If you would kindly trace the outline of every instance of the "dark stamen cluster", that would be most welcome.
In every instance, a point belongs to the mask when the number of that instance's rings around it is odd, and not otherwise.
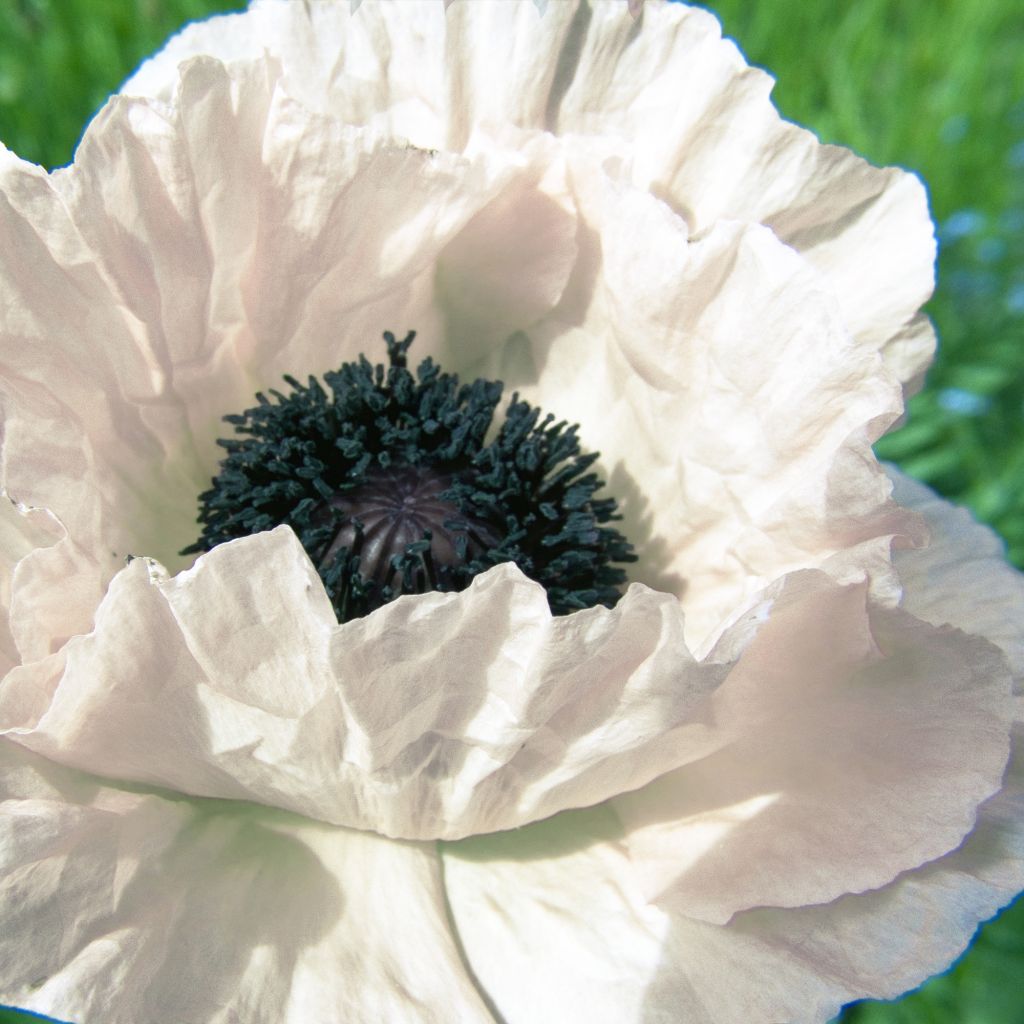
[[[599,604],[614,606],[626,573],[617,564],[635,560],[630,543],[608,523],[619,518],[614,500],[593,497],[603,483],[590,470],[598,455],[581,455],[576,427],[544,416],[513,394],[504,422],[491,442],[484,441],[502,395],[502,383],[479,380],[467,385],[426,358],[412,374],[405,358],[415,332],[401,341],[385,333],[389,366],[373,365],[364,357],[322,377],[329,391],[313,376],[305,385],[286,375],[292,393],[256,394],[257,406],[225,419],[240,437],[217,441],[228,452],[210,489],[200,495],[202,536],[182,554],[207,551],[219,543],[286,524],[292,527],[317,566],[341,622],[364,615],[402,594],[462,590],[476,574],[510,560],[546,588],[551,609],[556,615]]]

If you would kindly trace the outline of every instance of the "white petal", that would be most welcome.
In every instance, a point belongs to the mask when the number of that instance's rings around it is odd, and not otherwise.
[[[624,1021],[685,1021],[689,1024],[747,1024],[751,1021],[823,1024],[847,1001],[861,997],[894,998],[948,965],[965,948],[978,924],[1011,900],[1024,883],[1024,793],[1019,765],[1004,792],[985,803],[973,834],[959,850],[876,891],[813,907],[747,911],[723,926],[696,920],[678,909],[664,911],[646,901],[624,848],[625,832],[609,806],[565,814],[514,832],[474,838],[443,846],[445,884],[453,918],[473,972],[508,1024],[526,1024],[547,1019],[573,1024],[620,1024]]]
[[[220,547],[172,581],[138,560],[115,579],[92,636],[74,639],[59,655],[11,673],[0,698],[3,726],[36,751],[86,771],[174,788],[195,795],[253,799],[332,822],[413,838],[451,837],[509,828],[635,789],[680,765],[687,765],[621,804],[649,896],[691,902],[694,911],[716,921],[755,903],[823,902],[842,892],[884,883],[900,870],[946,851],[969,829],[975,804],[996,789],[1005,758],[1005,687],[990,650],[950,638],[905,636],[876,621],[890,658],[877,666],[860,587],[839,588],[823,577],[775,596],[771,614],[722,686],[728,664],[694,662],[682,640],[679,610],[672,598],[635,586],[614,612],[598,609],[552,620],[542,591],[509,564],[481,576],[465,594],[406,598],[339,628],[315,572],[291,531],[283,528]],[[759,809],[714,861],[679,862],[671,850],[696,847],[729,809],[755,801]],[[831,839],[837,827],[859,829],[843,857],[833,855]],[[744,621],[722,646],[743,649],[752,631]],[[876,773],[884,768],[895,782],[879,789]],[[758,871],[746,869],[753,848]],[[824,638],[848,636],[847,647]]]
[[[519,157],[526,159],[534,175],[524,173],[470,221],[444,251],[437,271],[437,297],[447,321],[439,356],[445,366],[467,368],[488,356],[496,345],[518,331],[531,328],[555,307],[563,294],[578,256],[576,207],[568,187],[562,150],[546,135],[514,140]]]
[[[445,847],[445,881],[453,916],[475,973],[510,1024],[535,1020],[542,1007],[554,1006],[553,1016],[568,1023],[680,1018],[702,1024],[745,1024],[752,1019],[821,1024],[852,998],[894,998],[948,965],[966,946],[978,923],[991,916],[1024,886],[1024,740],[1019,711],[1013,731],[1014,754],[998,792],[982,803],[970,835],[953,852],[901,874],[887,886],[822,905],[741,911],[723,925],[697,920],[707,899],[698,891],[655,907],[643,885],[644,865],[631,858],[636,840],[613,810],[628,805],[629,797],[589,811],[568,813],[513,833],[471,839]],[[909,608],[930,621],[975,629],[1000,645],[1019,668],[1021,577],[999,558],[1000,544],[988,530],[897,473],[897,494],[924,513],[933,531],[933,547],[896,553]],[[711,873],[720,859],[729,864],[729,843],[782,804],[764,787],[705,819],[701,830],[684,821],[690,840],[677,848],[679,862]],[[978,641],[918,626],[923,669],[929,660],[981,653]],[[914,706],[937,724],[945,713],[943,683],[952,681],[951,661],[919,681],[941,687],[933,694],[916,694]],[[855,827],[837,827],[829,838],[837,868],[850,868],[846,855],[870,833],[871,819]],[[889,739],[914,748],[905,725],[875,728],[867,755],[874,757]],[[797,887],[808,865],[792,834],[782,834],[779,849],[795,855],[788,868]],[[890,699],[906,689],[906,681],[892,680],[874,695],[880,713],[898,708]],[[744,851],[747,870],[763,876],[758,858],[776,852],[755,843]],[[905,779],[892,770],[879,786],[880,807]],[[950,748],[927,741],[907,758],[943,756]],[[948,723],[951,740],[974,719],[971,711]],[[877,609],[874,620],[906,629],[907,621]],[[977,767],[973,749],[959,758],[968,775]],[[864,854],[871,861],[892,837],[876,836],[877,846]],[[894,834],[901,835],[912,815],[909,801]],[[733,875],[732,884],[751,890],[745,877]],[[831,754],[816,762],[815,772],[831,762]],[[765,725],[768,742],[776,735],[770,722]],[[851,635],[838,629],[826,639]],[[703,779],[714,793],[716,778]],[[855,785],[871,778],[862,771]]]
[[[0,674],[5,674],[10,668],[19,663],[18,634],[22,618],[13,611],[15,589],[23,597],[27,590],[23,583],[15,588],[15,576],[20,573],[23,581],[30,564],[61,539],[62,533],[58,523],[45,510],[28,508],[10,500],[6,494],[0,494]],[[54,593],[50,588],[44,588],[42,592],[34,594],[33,614],[44,616],[51,615]],[[64,595],[60,595],[60,613],[66,612]]]
[[[844,321],[858,340],[880,350],[902,331],[932,292],[935,245],[924,187],[915,177],[895,169],[878,170],[843,148],[821,145],[813,135],[782,120],[769,100],[772,78],[757,69],[749,68],[732,42],[721,40],[718,22],[705,11],[670,4],[647,7],[637,32],[613,5],[597,5],[587,28],[570,85],[558,108],[558,132],[584,132],[622,138],[633,160],[633,182],[670,201],[699,233],[723,218],[766,224],[821,271],[841,304]]]
[[[991,640],[1005,652],[1019,685],[1024,679],[1024,576],[1006,562],[1005,543],[989,528],[977,522],[967,510],[948,503],[926,487],[889,466],[896,500],[922,514],[931,532],[931,543],[921,548],[895,552],[895,564],[905,588],[904,606],[919,618],[940,625],[948,623]]]
[[[114,789],[29,754],[7,740],[0,740],[0,914],[0,1002],[71,1020],[126,1024],[174,1019],[177,1024],[348,1024],[390,1021],[402,1024],[492,1021],[463,966],[448,923],[436,849],[327,826],[253,805],[191,801]]]
[[[107,438],[108,477],[117,479],[139,446],[146,447],[133,416],[123,416],[116,430],[111,410],[122,387],[117,383],[108,394],[104,382],[130,381],[144,362],[87,251],[45,172],[0,149],[0,240],[5,251],[19,254],[0,266],[0,398],[5,412],[0,472],[5,493],[23,505],[59,511],[63,528],[73,527],[76,537],[67,536],[24,559],[10,587],[11,629],[22,657],[33,658],[50,652],[71,633],[89,628],[105,576],[111,575],[121,560],[115,552],[121,533],[85,467],[99,462],[93,441]],[[125,509],[130,519],[137,511],[137,502],[126,495]],[[113,544],[94,542],[104,532]],[[96,343],[91,347],[83,336],[91,334]]]
[[[122,93],[171,99],[175,88],[179,64],[191,56],[208,53],[225,60],[252,59],[268,51],[282,62],[288,91],[312,109],[331,113],[349,124],[368,125],[427,148],[460,150],[479,125],[543,126],[554,93],[566,87],[560,56],[577,46],[578,2],[550,3],[542,14],[531,0],[509,0],[443,4],[438,0],[406,0],[400,5],[365,0],[355,11],[346,3],[324,3],[300,6],[274,1],[253,4],[244,15],[223,16],[189,26],[122,86]]]
[[[489,309],[495,339],[532,324],[558,300],[575,256],[573,212],[542,191],[537,156],[492,153],[473,159],[428,153],[310,113],[276,89],[276,67],[268,59],[229,67],[201,58],[181,71],[175,108],[140,99],[115,98],[89,127],[72,167],[50,176],[6,153],[0,160],[0,242],[22,256],[0,267],[3,396],[6,416],[2,461],[3,485],[16,500],[54,512],[71,539],[40,559],[39,577],[67,580],[65,621],[24,620],[23,657],[39,657],[90,626],[98,597],[127,554],[153,555],[174,569],[187,563],[176,553],[195,539],[197,498],[217,469],[220,417],[252,405],[255,390],[279,385],[281,374],[319,374],[379,345],[383,329],[421,329],[420,353],[438,352],[443,332],[456,339],[475,331]],[[480,231],[502,230],[499,260],[479,261]]]
[[[603,450],[613,492],[624,499],[627,532],[643,553],[635,578],[683,598],[690,644],[706,651],[729,620],[771,581],[796,568],[830,565],[852,547],[872,545],[872,572],[884,588],[889,539],[914,530],[884,503],[850,509],[850,493],[877,495],[880,478],[867,446],[900,412],[900,396],[866,341],[851,346],[839,307],[823,279],[765,229],[719,220],[698,239],[659,200],[583,167],[599,153],[610,171],[618,143],[567,137],[561,150],[526,134],[523,173],[463,226],[441,255],[431,294],[397,308],[418,309],[426,323],[426,350],[453,356],[452,369],[489,368],[557,415],[581,421],[585,445]],[[712,32],[713,21],[696,11],[654,12],[636,32],[623,10],[604,5],[566,25],[567,4],[541,22],[531,4],[490,4],[397,8],[366,4],[351,18],[345,6],[264,3],[245,16],[190,29],[168,54],[216,46],[222,30],[239,30],[230,55],[262,47],[284,49],[285,87],[315,106],[364,123],[374,110],[427,106],[441,116],[480,92],[457,87],[451,96],[429,74],[423,83],[408,69],[430,67],[440,51],[459,54],[453,81],[466,83],[498,62],[548,100],[554,83],[542,84],[519,41],[539,32],[558,53],[583,46],[579,69],[558,87],[582,102],[589,88],[607,99],[615,117],[641,103],[625,32],[657,56],[658,74],[670,75],[693,45],[730,80],[738,57]],[[347,292],[351,272],[329,261],[332,270],[310,296],[300,267],[288,266],[284,281],[300,281],[299,294],[272,284],[249,288],[254,305],[233,343],[248,362],[273,351],[264,375],[322,369],[296,337],[320,339],[348,314],[324,298]],[[208,60],[174,69],[176,102],[192,110],[192,136],[208,134],[223,76]],[[288,152],[302,151],[299,115],[279,92],[269,115]],[[514,124],[537,125],[536,103],[503,86],[494,117]],[[227,405],[226,391],[206,369],[190,378],[190,406]],[[514,61],[477,63],[477,22],[491,27],[484,40],[517,40]],[[245,199],[235,187],[219,217],[245,235]],[[539,167],[573,163],[572,189],[549,180],[538,184]],[[499,157],[463,124],[435,144],[474,146]],[[352,76],[383,90],[376,98],[345,99]],[[383,308],[372,303],[354,315],[364,339]],[[502,358],[487,358],[490,345],[520,327]],[[312,35],[324,39],[302,63],[293,48]],[[625,62],[598,67],[594,55],[605,44]],[[294,242],[268,234],[284,264]],[[318,248],[317,237],[300,231],[301,255]],[[175,176],[187,179],[205,166],[198,156]],[[229,276],[223,281],[230,300],[247,289]],[[482,113],[458,109],[471,127],[487,120]],[[922,331],[906,328],[903,347],[914,349]],[[308,204],[294,199],[292,214],[303,224]],[[561,295],[557,314],[530,325]],[[663,40],[648,27],[661,19],[670,27]],[[301,330],[281,311],[303,309]],[[332,136],[320,128],[313,134],[318,150]],[[567,271],[579,246],[574,275],[563,295]],[[917,362],[906,353],[892,364],[903,369]],[[135,545],[169,563],[166,551]],[[245,139],[238,126],[217,135]],[[615,173],[632,174],[624,157]],[[156,62],[169,75],[171,56]],[[585,217],[577,229],[573,201]],[[124,286],[125,302],[141,289]],[[342,147],[329,164],[345,162]],[[524,258],[534,272],[516,271]]]
[[[643,1013],[644,989],[658,967],[667,915],[646,903],[629,874],[628,860],[620,845],[624,831],[609,807],[566,813],[524,829],[442,845],[445,886],[454,921],[471,969],[507,1024],[525,1024],[547,1020],[578,1024],[621,1024],[658,1018]],[[669,1020],[699,1021],[693,1001],[682,1000],[670,1007]],[[685,972],[685,959],[677,967]]]
[[[928,626],[897,610],[865,607],[864,586],[838,587],[824,576],[806,573],[789,579],[766,600],[765,620],[701,716],[708,724],[704,755],[638,791],[611,800],[628,833],[626,843],[645,894],[657,903],[719,924],[748,907],[817,904],[886,884],[899,874],[952,850],[973,827],[977,805],[999,789],[1007,756],[1012,705],[1007,669],[999,651],[985,640]]]
[[[333,822],[410,838],[453,837],[511,827],[640,786],[679,763],[681,729],[726,672],[722,665],[694,663],[682,639],[682,620],[676,600],[636,585],[614,611],[598,608],[553,619],[542,589],[508,563],[480,576],[466,592],[402,598],[365,617],[338,627],[322,584],[291,530],[283,528],[219,546],[172,580],[155,564],[138,558],[115,578],[97,614],[95,633],[74,639],[53,657],[11,671],[0,693],[0,724],[25,744],[62,763],[111,778],[161,785],[195,795],[251,799]]]
[[[886,501],[889,487],[868,446],[901,410],[900,391],[875,352],[851,342],[819,277],[766,229],[722,221],[694,240],[683,222],[656,199],[627,185],[617,184],[587,158],[573,165],[572,184],[582,221],[580,262],[560,305],[535,329],[512,339],[485,368],[543,408],[580,423],[585,447],[602,452],[602,468],[625,513],[624,531],[641,554],[633,577],[679,597],[687,615],[687,638],[695,649],[705,652],[732,618],[774,580],[798,568],[826,566],[839,553],[874,539],[880,542],[879,578],[888,571],[888,548],[894,535],[914,535],[917,527]]]
[[[843,148],[821,145],[814,136],[782,120],[770,102],[771,77],[748,66],[708,12],[678,4],[648,3],[636,21],[619,1],[547,4],[541,18],[532,0],[381,4],[366,0],[353,15],[346,4],[297,5],[285,0],[262,0],[245,13],[190,26],[124,85],[125,92],[170,96],[180,60],[200,52],[231,58],[270,52],[282,59],[287,89],[315,109],[331,110],[352,124],[372,124],[428,147],[462,149],[475,127],[508,124],[566,135],[598,135],[619,141],[634,183],[668,200],[700,232],[722,218],[766,224],[813,263],[839,298],[846,324],[860,341],[886,353],[888,362],[913,389],[921,366],[906,357],[906,335],[933,287],[935,244],[924,188],[915,177],[896,169],[878,170]]]

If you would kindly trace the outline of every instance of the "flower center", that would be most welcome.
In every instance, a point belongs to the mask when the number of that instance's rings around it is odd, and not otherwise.
[[[415,589],[435,589],[439,570],[459,567],[483,555],[500,542],[500,531],[481,519],[470,520],[463,516],[457,504],[443,496],[457,477],[427,466],[403,466],[387,469],[370,469],[356,489],[327,498],[326,506],[341,513],[343,523],[320,560],[318,568],[325,571],[344,548],[359,556],[360,575],[382,588],[396,579],[403,588],[414,581],[406,575],[423,573]],[[412,561],[405,557],[412,549],[416,558]],[[331,514],[322,507],[322,520]]]
[[[545,416],[514,395],[493,441],[485,440],[503,391],[501,383],[483,380],[464,385],[427,358],[411,373],[405,355],[415,335],[412,331],[401,343],[385,332],[389,365],[372,365],[363,357],[323,376],[331,394],[314,377],[305,385],[285,376],[292,393],[256,394],[258,406],[225,418],[239,437],[217,441],[228,452],[210,489],[200,495],[201,537],[182,554],[205,551],[222,542],[285,524],[293,528],[318,569],[341,622],[363,615],[403,594],[462,590],[476,574],[510,560],[546,588],[551,609],[556,615],[599,604],[614,606],[626,577],[619,564],[635,560],[630,543],[608,523],[619,518],[614,499],[593,497],[603,482],[589,470],[598,455],[581,453],[576,428]]]

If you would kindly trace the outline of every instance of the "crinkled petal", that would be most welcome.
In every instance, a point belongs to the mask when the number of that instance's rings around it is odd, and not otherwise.
[[[643,553],[635,578],[682,597],[690,644],[702,652],[763,587],[789,570],[826,565],[842,552],[913,531],[883,501],[852,509],[850,493],[877,494],[879,474],[867,446],[900,413],[899,395],[870,346],[851,343],[827,284],[766,228],[720,220],[698,237],[664,203],[626,183],[614,146],[576,136],[557,143],[526,132],[514,157],[468,138],[469,163],[367,141],[366,130],[342,128],[328,113],[311,114],[286,95],[267,60],[229,67],[201,57],[176,70],[174,106],[123,97],[89,130],[75,169],[55,178],[61,199],[99,262],[119,309],[129,310],[135,346],[148,354],[154,384],[132,378],[140,397],[115,410],[114,427],[81,431],[66,410],[45,421],[62,448],[42,467],[26,440],[42,428],[42,413],[22,388],[21,443],[8,445],[8,486],[19,499],[52,508],[64,519],[60,466],[77,465],[76,488],[100,489],[99,511],[87,493],[68,514],[71,535],[105,560],[89,593],[103,586],[124,552],[149,554],[176,568],[175,551],[192,540],[188,503],[214,471],[217,416],[248,403],[248,394],[284,373],[321,372],[326,338],[338,331],[337,359],[354,355],[383,324],[402,317],[423,332],[422,352],[441,354],[452,370],[489,369],[549,410],[580,422],[585,445],[602,450],[612,492],[622,497],[627,533]],[[413,6],[407,20],[369,4],[365,21],[329,4],[303,17],[339,19],[332,30],[365,57],[425,18],[429,38],[479,16],[501,22],[503,7],[485,4],[446,15]],[[283,30],[297,14],[270,3],[254,8],[251,27],[265,17]],[[95,452],[117,451],[120,464],[71,452],[84,436]],[[149,452],[113,442],[121,434],[150,439]],[[536,12],[510,3],[515,19],[536,19]],[[395,201],[381,202],[378,192],[395,181]],[[366,208],[377,210],[384,223],[351,215]],[[603,7],[592,24],[608,26],[611,15]],[[53,637],[43,637],[33,650],[52,650]],[[365,251],[379,254],[367,272]]]
[[[904,607],[920,618],[939,625],[949,623],[964,631],[986,637],[1000,647],[1007,656],[1019,687],[1024,681],[1024,576],[1006,561],[1005,544],[993,530],[977,522],[968,510],[949,504],[925,486],[889,466],[896,500],[923,515],[931,533],[931,543],[921,548],[895,552],[895,564],[905,589]]]
[[[701,920],[703,893],[652,904],[637,857],[639,838],[615,811],[628,808],[629,796],[587,811],[570,812],[519,831],[444,845],[445,881],[453,916],[474,972],[509,1024],[531,1021],[542,1011],[564,1021],[685,1020],[701,1024],[745,1024],[752,1019],[821,1024],[854,997],[894,998],[948,965],[966,946],[978,924],[1009,902],[1024,885],[1024,731],[1018,706],[1011,733],[1012,751],[1000,790],[981,803],[971,833],[950,853],[904,871],[882,887],[811,906],[748,909],[725,921]],[[884,648],[887,624],[899,626],[896,642],[923,641],[917,668],[934,667],[917,682],[941,688],[915,705],[933,724],[939,722],[952,667],[934,662],[983,652],[978,641],[951,631],[944,623],[977,631],[1001,647],[1011,663],[1018,668],[1024,604],[1021,576],[999,559],[1000,544],[993,534],[919,485],[894,474],[898,497],[924,513],[933,536],[931,547],[897,552],[896,559],[906,590],[904,605],[939,628],[909,627],[904,614],[876,608],[871,627]],[[766,792],[728,807],[698,830],[691,821],[677,823],[691,834],[677,851],[680,864],[714,865],[723,853],[727,865],[729,840],[785,802]],[[874,825],[869,821],[836,829],[831,850],[842,865],[849,844],[859,844]],[[914,746],[906,721],[890,730],[877,725],[868,758],[884,747],[888,730],[897,743]],[[806,852],[794,847],[794,836],[782,833],[779,846],[794,855],[790,874],[807,870]],[[758,858],[775,852],[762,846],[747,850],[747,869],[762,875]],[[895,772],[879,782],[881,808],[900,776]],[[962,709],[953,730],[973,729],[975,712]],[[889,694],[875,687],[880,710],[898,708]],[[978,765],[970,749],[960,759],[968,774]],[[904,690],[907,679],[886,679],[884,689]],[[830,752],[814,765],[815,772],[834,763]],[[826,642],[850,636],[849,629],[826,635]],[[770,640],[771,619],[757,636]]]
[[[795,569],[825,566],[840,553],[875,539],[883,556],[875,560],[880,585],[887,573],[891,539],[918,533],[915,522],[886,500],[889,487],[868,446],[901,410],[900,392],[875,353],[851,342],[820,279],[766,228],[721,221],[699,238],[691,237],[685,222],[652,196],[610,178],[595,160],[578,156],[569,177],[580,215],[580,259],[561,303],[535,329],[513,338],[482,368],[542,407],[579,423],[586,446],[602,452],[602,467],[625,516],[624,530],[641,554],[633,577],[679,597],[687,615],[687,637],[696,650],[707,651],[723,629],[768,584]]]
[[[631,831],[630,846],[648,895],[718,921],[752,905],[827,901],[839,893],[883,884],[898,872],[948,850],[970,829],[976,804],[996,790],[1005,760],[1008,689],[999,657],[989,645],[902,622],[868,622],[863,586],[840,587],[821,574],[797,580],[733,628],[721,647],[743,651],[734,665],[719,660],[693,661],[682,639],[682,617],[673,598],[636,585],[613,612],[603,608],[552,619],[542,590],[509,564],[484,573],[464,594],[404,598],[360,620],[338,626],[316,573],[290,529],[280,529],[220,546],[173,580],[140,559],[117,576],[97,616],[97,629],[47,660],[12,671],[0,696],[0,722],[20,741],[56,760],[96,774],[160,785],[195,795],[254,800],[332,822],[410,838],[449,838],[506,829],[638,789],[616,805]],[[832,839],[839,828],[856,834],[837,857]],[[693,852],[686,862],[673,854],[681,846]],[[701,856],[712,839],[716,856]]]
[[[739,914],[723,925],[695,919],[680,908],[663,909],[648,902],[625,848],[626,832],[609,806],[564,814],[515,832],[474,838],[443,846],[445,885],[453,917],[472,971],[508,1024],[526,1024],[547,1019],[573,1024],[619,1024],[623,1021],[747,1024],[751,1021],[824,1024],[848,1001],[860,997],[894,998],[948,965],[965,948],[978,924],[1011,900],[1024,883],[1024,778],[1017,764],[1003,791],[984,804],[972,836],[956,851],[873,892],[845,896],[829,904],[791,909],[755,909]]]
[[[42,509],[30,509],[11,500],[4,494],[0,494],[0,674],[4,674],[21,661],[16,626],[24,619],[11,613],[16,591],[20,600],[30,597],[34,615],[45,617],[55,615],[60,618],[66,611],[66,596],[57,587],[44,587],[38,592],[29,594],[24,586],[15,587],[15,578],[19,571],[23,574],[34,556],[62,539],[64,532],[52,516]]]
[[[443,3],[439,0],[406,0],[400,5],[363,0],[355,11],[347,3],[323,3],[296,8],[289,2],[256,3],[243,15],[223,16],[190,25],[143,65],[122,88],[122,93],[170,99],[175,89],[179,63],[195,55],[210,54],[226,60],[256,57],[267,51],[282,61],[289,91],[314,110],[329,111],[350,124],[369,125],[424,147],[458,151],[481,124],[543,127],[557,109],[557,94],[566,86],[581,21],[578,0],[548,4],[542,13],[532,0]]]
[[[670,201],[699,233],[723,217],[766,224],[822,272],[841,304],[845,324],[859,340],[881,350],[914,317],[933,289],[935,245],[924,187],[915,177],[895,169],[878,170],[842,147],[822,146],[812,134],[782,120],[768,98],[774,81],[762,71],[747,66],[734,44],[721,40],[718,22],[705,11],[668,3],[646,10],[641,32],[635,33],[610,5],[597,5],[580,49],[579,62],[559,109],[558,130],[608,135],[624,139],[634,160],[633,181]]]
[[[0,1002],[69,1020],[124,1024],[173,1020],[178,1024],[346,1024],[385,1021],[407,1024],[492,1021],[463,965],[448,922],[436,848],[327,826],[250,804],[187,800],[108,787],[91,778],[47,762],[0,738],[0,915]]]
[[[365,617],[339,626],[317,574],[290,528],[281,528],[219,546],[173,579],[151,561],[137,558],[115,578],[97,614],[95,632],[72,640],[56,655],[11,671],[0,694],[0,724],[21,742],[55,760],[101,776],[163,786],[194,795],[259,801],[327,821],[409,838],[451,837],[514,827],[642,785],[680,762],[679,741],[693,713],[726,672],[723,665],[695,663],[682,638],[682,617],[675,599],[637,584],[614,610],[597,608],[554,619],[542,588],[508,563],[479,576],[466,592],[402,598]]]
[[[893,336],[882,350],[883,360],[889,372],[902,381],[905,396],[910,397],[919,392],[924,385],[926,373],[935,354],[937,341],[935,329],[930,319],[925,314],[918,314]]]
[[[1005,543],[992,529],[976,521],[970,512],[938,497],[932,490],[889,466],[896,498],[922,515],[932,536],[928,546],[894,552],[894,560],[904,587],[903,607],[922,619],[940,626],[948,625],[985,638],[1002,649],[1014,678],[1015,712],[1012,737],[1013,749],[1002,792],[983,805],[976,830],[963,852],[939,863],[976,865],[988,883],[1012,895],[1024,887],[1024,702],[1021,697],[1024,686],[1024,575],[1005,561]]]
[[[9,298],[2,326],[6,424],[4,476],[12,496],[54,511],[72,534],[123,555],[143,552],[168,561],[193,538],[195,498],[215,469],[221,416],[251,403],[254,390],[279,383],[281,373],[324,372],[375,343],[386,317],[414,319],[416,279],[431,279],[440,251],[500,188],[512,171],[415,150],[307,113],[275,91],[274,66],[267,61],[231,67],[198,58],[183,75],[174,109],[137,99],[114,98],[89,128],[72,167],[49,177],[16,162],[3,177],[10,247],[33,258],[4,265],[1,283]]]
[[[39,657],[90,626],[98,597],[127,554],[148,554],[175,568],[185,563],[176,553],[195,539],[196,497],[216,471],[223,415],[251,406],[255,390],[280,384],[281,374],[320,374],[365,351],[372,357],[384,328],[420,330],[420,353],[438,352],[442,333],[461,338],[482,324],[490,308],[490,341],[530,326],[558,300],[575,258],[573,209],[541,189],[539,155],[491,152],[471,158],[424,151],[306,110],[278,89],[276,64],[267,58],[229,66],[201,57],[182,70],[173,105],[117,96],[89,127],[72,167],[50,175],[5,153],[0,156],[0,242],[21,257],[0,267],[0,393],[5,419],[1,482],[13,499],[55,513],[71,538],[37,557],[22,574],[34,591],[57,576],[68,580],[63,628],[47,614],[15,624],[23,658]],[[481,233],[501,230],[500,258],[481,260]]]
[[[619,0],[586,0],[545,5],[542,16],[532,0],[379,3],[298,5],[285,0],[260,0],[248,12],[190,26],[124,85],[125,92],[168,96],[173,91],[178,62],[192,54],[209,53],[227,58],[271,52],[282,60],[288,89],[315,109],[331,110],[351,123],[376,125],[426,146],[455,150],[465,146],[475,127],[507,125],[618,140],[633,183],[668,200],[700,233],[722,218],[766,224],[817,267],[840,300],[845,323],[860,341],[886,353],[890,366],[915,388],[930,339],[914,322],[934,283],[935,244],[924,188],[914,176],[896,169],[878,170],[843,148],[821,145],[812,134],[782,120],[769,100],[772,78],[746,64],[735,45],[721,38],[719,23],[705,11],[680,4],[647,3],[636,20]],[[915,353],[908,352],[908,335],[915,337]]]
[[[439,357],[445,366],[469,369],[511,335],[534,326],[555,307],[563,295],[579,256],[578,223],[563,150],[551,137],[537,134],[510,140],[516,152],[536,173],[523,173],[493,201],[476,214],[444,250],[438,265],[435,294],[446,327],[439,339]]]
[[[864,585],[837,586],[821,573],[791,577],[769,594],[756,616],[764,619],[702,716],[708,723],[705,755],[638,790],[611,801],[624,825],[637,879],[650,900],[716,923],[724,923],[736,912],[757,906],[797,906],[830,902],[843,894],[878,888],[905,871],[952,850],[972,828],[978,804],[999,789],[1008,753],[1012,704],[1008,671],[1000,651],[986,640],[926,625],[902,611],[866,606]]]

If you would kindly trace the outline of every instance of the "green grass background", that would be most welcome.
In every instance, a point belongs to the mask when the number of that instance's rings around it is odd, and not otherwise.
[[[939,286],[929,308],[940,333],[940,352],[924,391],[912,400],[907,425],[878,444],[878,453],[972,510],[1004,536],[1013,562],[1024,568],[1024,161],[1024,3],[1014,0],[719,0],[709,4],[752,62],[764,66],[778,78],[775,101],[786,116],[815,130],[823,139],[851,147],[877,164],[899,164],[918,172],[928,184],[940,239]],[[245,5],[222,0],[0,0],[0,140],[20,155],[49,167],[66,164],[87,120],[140,61],[186,21]],[[861,1003],[844,1011],[842,1024],[1024,1024],[1024,900],[980,931],[971,950],[954,969],[896,1003]],[[31,1016],[0,1009],[0,1024],[31,1020]]]

